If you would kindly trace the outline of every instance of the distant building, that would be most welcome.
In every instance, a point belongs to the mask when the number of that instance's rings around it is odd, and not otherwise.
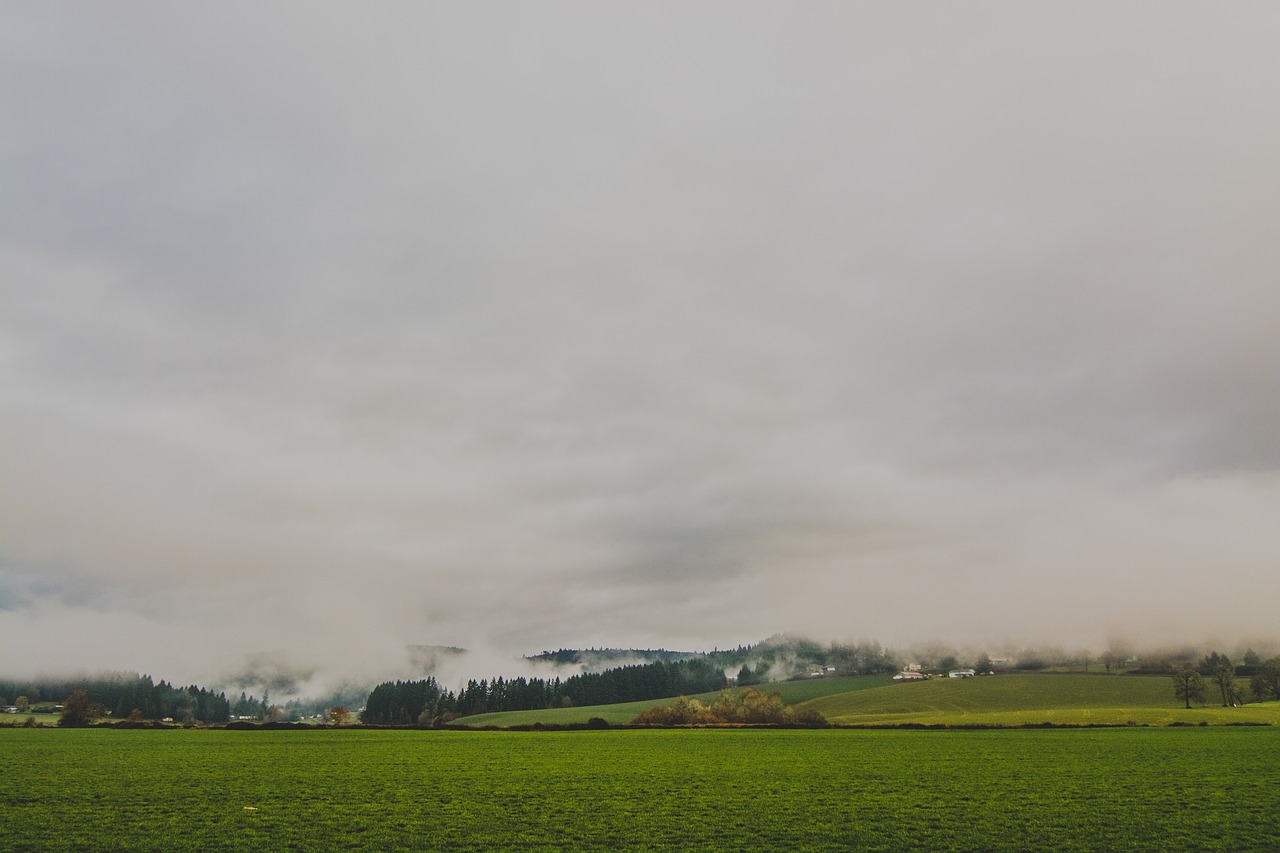
[[[908,662],[903,668],[903,672],[921,672],[923,668],[921,664],[917,662]]]
[[[976,673],[974,669],[966,669],[962,670],[953,670],[948,673],[948,678],[964,678],[975,677]]]
[[[896,682],[919,681],[926,680],[926,676],[920,672],[916,671],[903,671],[893,676],[892,680]]]

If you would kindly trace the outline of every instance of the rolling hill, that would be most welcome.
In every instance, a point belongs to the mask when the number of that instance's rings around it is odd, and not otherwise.
[[[599,717],[615,725],[628,723],[644,710],[675,701],[669,698],[664,699],[605,705],[481,714],[464,717],[456,721],[459,725],[511,727],[541,723],[545,725],[562,725],[586,723],[591,717]],[[871,675],[825,678],[758,685],[759,690],[780,694],[786,704],[795,704],[835,694],[844,694],[882,687],[889,681],[886,675]],[[718,693],[698,694],[699,699],[712,701]]]
[[[835,725],[870,726],[915,724],[1016,726],[1048,723],[1071,725],[1141,725],[1258,723],[1280,725],[1280,702],[1256,703],[1230,709],[1210,704],[1183,710],[1174,697],[1169,677],[1047,674],[1013,674],[965,679],[934,678],[923,682],[894,684],[884,675],[826,678],[759,685],[757,689],[780,694],[786,703],[817,711]],[[674,701],[665,699],[610,705],[474,715],[456,721],[461,725],[510,727],[541,723],[545,725],[583,723],[595,716],[614,724],[625,724],[646,708]],[[714,699],[715,693],[700,695],[701,699]]]
[[[843,725],[928,724],[961,725],[1021,725],[1042,723],[1116,725],[1133,724],[1167,725],[1174,722],[1222,724],[1232,722],[1280,723],[1280,703],[1266,703],[1227,708],[1208,705],[1187,710],[1179,707],[1169,678],[1161,676],[1114,676],[1058,674],[1014,674],[966,679],[937,678],[922,682],[889,685],[872,690],[819,697],[802,703],[802,707],[820,712],[830,723]]]

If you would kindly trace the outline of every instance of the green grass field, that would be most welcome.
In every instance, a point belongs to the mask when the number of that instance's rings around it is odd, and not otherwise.
[[[1280,850],[1280,728],[1216,728],[973,731],[735,730],[618,730],[538,733],[344,730],[289,731],[0,729],[0,847],[7,851],[480,850],[990,850],[994,851],[1187,850]]]
[[[816,710],[836,725],[973,725],[1012,726],[1049,723],[1072,725],[1140,725],[1258,723],[1280,725],[1280,703],[1270,702],[1227,708],[1212,704],[1183,709],[1174,696],[1171,678],[1160,676],[1118,676],[1054,673],[1012,674],[966,679],[934,678],[924,682],[894,684],[885,676],[862,676],[818,679],[762,685],[758,689],[779,693],[785,702]],[[597,715],[612,724],[625,724],[647,708],[673,701],[669,699],[577,708],[483,714],[462,718],[457,722],[471,726],[507,726],[582,723]],[[713,701],[715,692],[698,697]]]
[[[674,699],[661,699],[616,704],[530,711],[502,712],[474,715],[459,719],[458,723],[470,726],[489,726],[508,727],[538,723],[559,725],[582,723],[593,717],[600,717],[612,724],[620,725],[628,723],[644,710],[655,706],[669,704]],[[870,675],[812,679],[759,685],[757,689],[780,694],[786,703],[794,704],[820,697],[881,687],[889,683],[888,675]],[[719,692],[697,694],[700,699],[713,702]]]
[[[1176,722],[1222,724],[1234,722],[1280,724],[1280,702],[1267,702],[1232,708],[1210,705],[1184,710],[1174,697],[1171,678],[1158,676],[1106,676],[1060,674],[1014,675],[961,679],[933,679],[923,682],[894,684],[870,690],[831,695],[810,700],[801,706],[818,711],[832,723],[845,725],[924,724],[967,725],[1015,725],[1045,723],[1112,725],[1138,724],[1165,725]]]

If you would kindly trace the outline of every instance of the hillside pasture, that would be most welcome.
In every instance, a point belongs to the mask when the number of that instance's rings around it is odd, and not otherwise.
[[[604,705],[524,711],[487,713],[458,718],[456,724],[477,727],[491,726],[504,727],[534,725],[559,725],[582,724],[594,717],[599,717],[614,725],[626,724],[647,709],[673,702],[674,698]],[[889,683],[889,677],[884,675],[820,678],[755,685],[756,689],[769,693],[779,693],[786,704],[794,704],[834,694],[844,694],[881,687]],[[720,693],[716,691],[695,695],[698,699],[712,703]]]
[[[1210,705],[1184,710],[1174,697],[1171,678],[1156,676],[1115,676],[1056,674],[1017,674],[961,679],[937,678],[922,682],[893,684],[875,689],[820,697],[802,703],[800,707],[817,711],[835,725],[1027,725],[1048,723],[1074,725],[1140,725],[1256,723],[1280,724],[1280,702],[1259,703],[1232,708]]]

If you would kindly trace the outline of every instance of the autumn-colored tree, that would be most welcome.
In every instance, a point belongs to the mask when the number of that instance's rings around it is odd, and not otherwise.
[[[90,702],[88,693],[83,687],[73,691],[71,695],[64,701],[58,725],[64,727],[81,727],[90,725],[99,715],[99,709]]]
[[[784,704],[779,694],[763,692],[753,688],[723,691],[715,703],[709,706],[696,699],[681,697],[671,704],[648,709],[633,720],[632,725],[791,725],[824,726],[827,722],[815,711],[798,712]]]
[[[785,722],[787,710],[779,694],[749,688],[736,691],[724,691],[709,711],[723,722],[745,724],[764,724]]]
[[[681,696],[670,704],[655,706],[643,712],[631,722],[635,725],[673,726],[682,725],[711,725],[721,721],[710,713],[705,705],[700,700]]]
[[[329,709],[328,715],[329,723],[334,726],[346,726],[350,713],[347,708],[339,705]]]

